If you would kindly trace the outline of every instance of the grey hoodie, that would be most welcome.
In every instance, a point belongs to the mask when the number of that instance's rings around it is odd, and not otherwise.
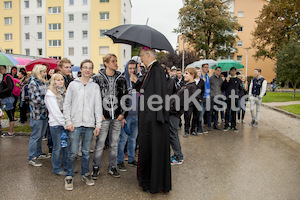
[[[95,124],[99,128],[101,128],[102,116],[102,100],[98,84],[94,83],[92,79],[85,85],[81,82],[79,78],[77,78],[73,81],[72,81],[68,87],[63,108],[64,108],[64,116],[67,127],[72,124],[76,127],[95,127]]]

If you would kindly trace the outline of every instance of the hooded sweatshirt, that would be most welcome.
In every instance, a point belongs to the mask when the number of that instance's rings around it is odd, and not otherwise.
[[[124,74],[124,78],[125,76],[128,91],[128,95],[132,96],[131,97],[128,102],[129,108],[131,108],[128,112],[128,116],[137,116],[138,114],[138,97],[139,93],[133,88],[133,84],[130,80],[130,76],[128,70],[128,66],[129,60],[126,64]]]
[[[64,103],[63,108],[63,112],[66,124],[67,127],[72,124],[76,127],[96,127],[101,128],[102,116],[102,100],[99,87],[91,78],[85,86],[78,77],[75,80],[71,82],[69,86],[66,94]]]

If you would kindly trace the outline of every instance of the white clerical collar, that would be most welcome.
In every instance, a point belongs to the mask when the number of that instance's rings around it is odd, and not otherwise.
[[[157,61],[158,60],[155,60],[151,62],[147,67],[148,70],[149,68],[153,63]]]

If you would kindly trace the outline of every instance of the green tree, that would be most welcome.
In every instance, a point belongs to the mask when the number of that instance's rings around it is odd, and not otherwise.
[[[280,81],[288,81],[292,84],[294,91],[293,99],[294,97],[295,99],[296,88],[298,83],[299,85],[300,81],[300,75],[299,77],[300,71],[300,43],[297,39],[297,41],[293,40],[289,40],[291,41],[288,44],[284,45],[282,49],[278,51],[278,53],[276,57],[277,61],[275,70],[277,74],[277,79]]]
[[[174,30],[175,32],[184,34],[187,38],[188,43],[192,45],[199,55],[207,59],[216,59],[217,57],[230,55],[231,51],[235,49],[234,46],[236,39],[233,33],[239,26],[236,17],[232,17],[228,9],[227,3],[222,0],[186,0],[183,7],[179,10],[179,28]]]
[[[263,59],[268,58],[276,60],[276,55],[279,49],[291,39],[299,40],[300,30],[300,23],[299,19],[300,9],[300,0],[271,0],[270,3],[266,4],[261,11],[259,16],[256,20],[257,26],[252,34],[254,38],[252,42],[252,46],[257,49],[257,50],[254,56],[256,59],[263,58]]]
[[[170,67],[175,66],[178,68],[182,68],[182,53],[178,54],[180,55],[168,53],[164,53],[163,56],[159,54],[161,54],[162,53],[158,53],[158,57],[157,59],[161,64],[165,64],[167,67],[172,68]],[[190,64],[199,59],[196,54],[195,52],[185,52],[184,57],[184,65],[185,67]]]
[[[141,52],[142,47],[132,47],[132,57],[135,56],[139,56],[140,50]]]

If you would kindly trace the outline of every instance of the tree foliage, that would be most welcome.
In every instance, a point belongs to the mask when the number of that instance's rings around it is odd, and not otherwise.
[[[265,4],[259,16],[256,20],[257,26],[252,34],[254,37],[252,44],[253,47],[257,49],[254,57],[259,58],[270,58],[274,60],[276,59],[276,55],[278,50],[291,39],[299,40],[300,30],[300,23],[299,19],[300,9],[300,0],[271,0],[269,4]]]
[[[139,56],[140,52],[142,49],[142,47],[132,47],[131,53],[133,58],[133,56]]]
[[[231,53],[234,48],[235,41],[235,37],[233,34],[234,30],[237,30],[239,26],[236,17],[232,17],[228,9],[227,3],[222,0],[186,0],[183,7],[179,10],[179,19],[180,21],[179,28],[175,30],[175,32],[185,34],[189,42],[199,54],[199,56],[202,56],[207,59],[215,59],[220,56],[227,56]]]
[[[282,82],[287,81],[289,81],[292,85],[294,89],[294,99],[295,97],[295,93],[297,85],[298,84],[300,83],[300,75],[299,77],[300,71],[300,43],[299,41],[291,40],[288,44],[284,45],[282,49],[278,51],[278,53],[276,57],[277,59],[277,66],[275,70],[277,74],[277,79]]]
[[[180,68],[182,67],[182,53],[178,54],[180,55],[175,54],[160,52],[159,51],[158,56],[157,60],[162,64],[166,64],[165,65],[170,68],[173,66],[177,66],[175,67]],[[199,59],[195,52],[185,52],[184,57],[184,65],[185,67],[190,64]]]

